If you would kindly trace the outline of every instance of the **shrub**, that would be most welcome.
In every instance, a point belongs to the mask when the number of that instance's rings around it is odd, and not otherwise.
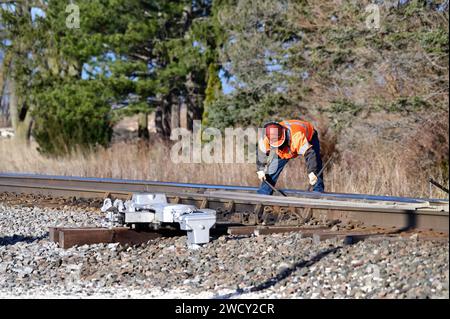
[[[37,96],[37,104],[34,112],[35,124],[33,131],[33,135],[39,145],[39,151],[45,154],[61,155],[69,153],[78,148],[85,149],[98,145],[106,146],[110,141],[112,134],[112,126],[110,116],[110,106],[108,102],[108,91],[99,83],[95,81],[80,81],[76,82],[59,84],[45,91]]]
[[[405,156],[406,162],[411,173],[419,171],[427,171],[431,174],[438,172],[442,172],[445,180],[444,182],[448,182],[449,170],[449,130],[448,113],[432,115],[431,117],[419,124],[419,126],[415,133],[405,139],[403,145],[406,149]]]

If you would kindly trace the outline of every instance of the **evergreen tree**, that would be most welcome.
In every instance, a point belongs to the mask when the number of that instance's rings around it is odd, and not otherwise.
[[[33,25],[32,12],[34,8],[46,6],[38,1],[16,1],[12,0],[2,2],[0,8],[0,23],[1,27],[0,40],[0,48],[4,56],[1,69],[1,87],[0,91],[2,98],[6,83],[8,84],[9,98],[9,111],[12,125],[15,131],[15,136],[17,141],[27,141],[30,135],[32,122],[31,111],[34,107],[32,98],[29,93],[31,86],[30,76],[35,65],[33,58],[36,54],[34,43],[34,39],[36,36],[36,29]]]
[[[19,1],[10,7],[1,9],[2,24],[7,32],[6,39],[12,39],[11,44],[3,47],[6,53],[5,61],[14,61],[7,65],[10,76],[11,104],[19,107],[11,107],[12,116],[21,119],[24,113],[30,125],[33,114],[35,119],[34,134],[42,151],[52,153],[64,153],[80,145],[107,144],[113,118],[109,109],[114,108],[114,118],[141,112],[143,119],[151,110],[156,110],[156,123],[158,132],[166,139],[170,134],[170,129],[180,125],[180,110],[183,104],[188,111],[187,128],[191,126],[193,119],[201,119],[205,92],[208,78],[208,66],[216,60],[214,34],[210,34],[211,1],[148,1],[132,0],[126,1],[80,0],[76,2],[80,15],[79,28],[67,28],[67,3],[59,1],[48,1],[39,7],[42,13],[36,18],[31,18],[30,1]],[[73,131],[82,128],[73,122],[81,118],[86,122],[90,113],[99,130],[99,134]],[[95,97],[91,88],[96,88],[102,94]],[[71,129],[67,132],[61,128],[65,125]],[[80,109],[78,114],[70,108]],[[94,128],[89,122],[86,127]],[[144,127],[147,121],[140,121]],[[21,5],[26,6],[16,11]]]
[[[296,101],[292,97],[290,93],[295,79],[300,78],[300,70],[289,65],[292,50],[300,44],[300,30],[290,17],[296,6],[296,2],[289,0],[278,1],[262,0],[223,0],[216,3],[215,19],[223,32],[221,41],[223,45],[219,48],[219,62],[225,75],[229,80],[233,91],[227,95],[220,95],[213,101],[209,102],[208,121],[216,127],[225,127],[231,125],[260,125],[264,120],[280,118],[284,116],[292,116],[292,108]]]

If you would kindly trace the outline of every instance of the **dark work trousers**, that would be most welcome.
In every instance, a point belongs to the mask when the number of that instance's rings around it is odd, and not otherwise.
[[[320,154],[320,145],[317,132],[315,131],[311,140],[310,143],[313,147],[305,153],[305,157],[306,163],[309,171],[311,166],[313,166],[312,171],[317,175],[322,168],[322,162]],[[276,155],[270,163],[266,172],[266,180],[274,187],[282,171],[285,166],[289,161],[289,159],[282,159],[277,156]],[[318,178],[317,183],[313,186],[313,191],[320,192],[324,192],[324,188],[323,173]],[[260,187],[257,192],[260,194],[271,195],[274,191],[264,182],[262,182]],[[310,165],[314,162],[315,165]],[[310,152],[312,148],[313,152]],[[311,163],[308,163],[309,160]]]

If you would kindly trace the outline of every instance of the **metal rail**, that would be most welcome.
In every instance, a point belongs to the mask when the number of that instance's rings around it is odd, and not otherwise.
[[[185,183],[153,181],[105,178],[80,177],[72,176],[63,176],[17,173],[0,173],[0,186],[7,186],[11,183],[25,183],[28,185],[38,184],[42,182],[46,184],[78,186],[81,188],[92,187],[102,187],[107,190],[116,191],[187,191],[202,192],[206,190],[218,190],[233,191],[256,192],[259,188],[248,186],[222,185],[208,184]],[[428,202],[431,203],[449,203],[449,199],[425,198],[418,198],[391,196],[384,196],[365,194],[337,193],[321,193],[292,189],[280,189],[287,194],[301,197],[314,198],[319,198],[351,200],[380,201],[414,203]]]
[[[193,204],[201,208],[212,208],[218,210],[218,220],[237,222],[246,225],[266,224],[277,223],[287,216],[296,218],[299,223],[312,215],[343,220],[358,220],[370,225],[374,225],[382,227],[396,227],[433,229],[448,232],[449,200],[409,198],[354,194],[320,193],[291,190],[284,190],[290,197],[272,196],[255,194],[256,188],[252,187],[144,181],[97,178],[90,178],[7,173],[9,174],[0,174],[0,192],[30,193],[60,196],[95,198],[103,198],[107,195],[120,198],[126,198],[133,192],[165,192],[172,203]]]

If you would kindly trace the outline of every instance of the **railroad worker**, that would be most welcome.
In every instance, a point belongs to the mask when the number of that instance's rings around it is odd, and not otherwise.
[[[313,191],[320,192],[324,192],[324,185],[322,173],[318,176],[322,168],[322,162],[320,154],[320,145],[317,132],[311,123],[303,120],[288,120],[280,122],[270,122],[264,125],[264,133],[262,138],[258,141],[257,152],[257,173],[258,177],[261,181],[261,185],[257,193],[271,195],[274,191],[265,183],[268,182],[274,187],[283,169],[290,159],[296,158],[300,155],[305,158],[310,185],[313,185]]]

